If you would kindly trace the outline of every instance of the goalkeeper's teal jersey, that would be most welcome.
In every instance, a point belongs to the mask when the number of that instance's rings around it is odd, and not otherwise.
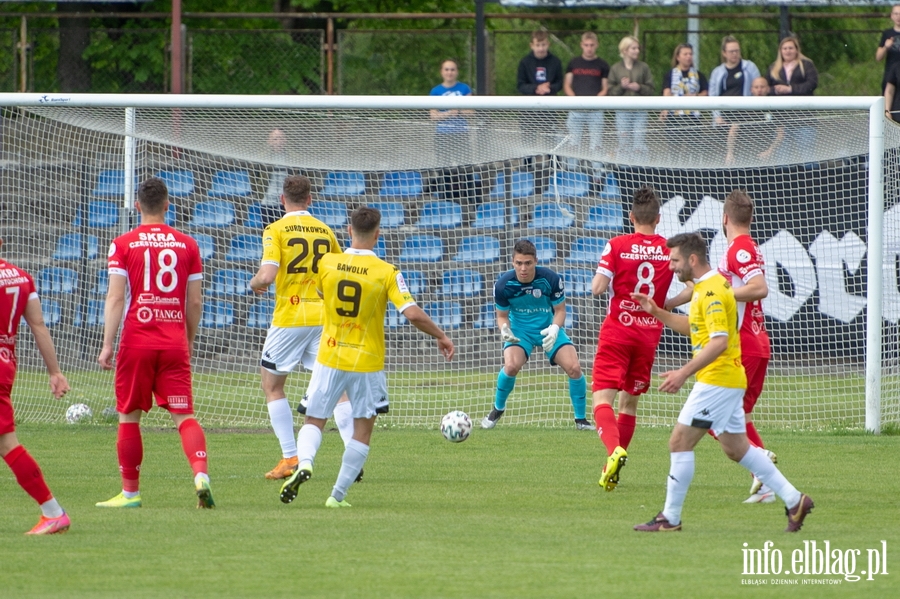
[[[528,283],[519,282],[513,269],[500,276],[494,290],[495,306],[497,310],[509,312],[511,329],[538,332],[552,324],[554,307],[566,300],[562,278],[546,267],[537,267],[534,279]]]

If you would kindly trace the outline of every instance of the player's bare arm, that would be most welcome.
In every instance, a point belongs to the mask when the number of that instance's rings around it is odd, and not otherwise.
[[[673,313],[659,307],[651,297],[642,293],[633,293],[629,295],[633,301],[639,302],[644,310],[662,322],[671,329],[681,334],[688,336],[690,335],[690,329],[688,316]]]
[[[601,273],[596,273],[593,278],[591,284],[591,293],[595,296],[599,296],[606,292],[611,281],[609,277]]]
[[[202,312],[202,280],[190,280],[187,285],[187,291],[185,317],[186,330],[189,355],[192,355],[194,343],[199,326]]]
[[[274,281],[278,272],[278,267],[273,264],[262,264],[255,275],[250,280],[249,285],[253,292],[259,295],[265,294],[270,286]]]
[[[689,361],[679,369],[662,373],[663,383],[658,387],[662,392],[675,393],[682,387],[689,377],[710,364],[728,348],[728,335],[721,335],[710,338],[709,342]]]
[[[126,283],[126,276],[115,273],[110,273],[107,295],[104,310],[104,332],[101,352],[98,358],[98,362],[103,369],[108,370],[113,368],[112,360],[115,340],[125,307]]]
[[[764,299],[768,294],[768,287],[764,275],[761,273],[749,279],[742,287],[734,287],[734,296],[736,301],[741,302],[748,303]]]
[[[24,317],[34,337],[36,346],[48,370],[51,391],[56,399],[62,398],[70,389],[66,378],[61,371],[49,331],[45,324],[39,299],[34,298],[27,301]]]
[[[407,319],[414,326],[419,330],[433,337],[437,340],[438,348],[441,353],[448,361],[452,360],[455,353],[455,348],[453,343],[440,327],[434,323],[430,317],[418,305],[410,305],[402,313]]]
[[[690,302],[693,291],[693,283],[689,282],[684,289],[674,296],[667,299],[664,306],[666,310],[671,310],[679,306]]]

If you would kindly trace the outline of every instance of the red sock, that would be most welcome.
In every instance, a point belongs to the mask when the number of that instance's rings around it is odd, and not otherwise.
[[[137,492],[139,488],[139,473],[143,458],[143,447],[140,426],[138,422],[127,422],[119,424],[117,440],[117,451],[124,492]]]
[[[751,444],[756,446],[760,448],[764,448],[763,442],[756,429],[752,422],[746,422],[746,433],[748,440]]]
[[[53,497],[45,481],[40,467],[23,446],[18,445],[5,455],[4,459],[14,474],[18,483],[39,505],[49,501]]]
[[[612,406],[600,402],[593,410],[595,424],[597,428],[601,440],[606,446],[608,455],[612,454],[616,447],[620,445],[619,432]]]
[[[636,426],[636,416],[620,412],[617,419],[617,423],[620,439],[620,445],[627,450],[628,447],[633,437]]]
[[[182,422],[178,429],[181,439],[184,452],[188,460],[195,475],[199,473],[208,473],[208,467],[205,436],[203,430],[197,421],[193,418],[188,418]]]
[[[718,436],[714,433],[712,429],[708,429],[708,434],[715,439],[718,440]]]

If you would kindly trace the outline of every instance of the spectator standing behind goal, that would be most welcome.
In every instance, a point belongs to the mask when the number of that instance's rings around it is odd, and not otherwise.
[[[611,67],[609,77],[610,82],[609,96],[652,96],[655,90],[651,71],[648,65],[638,59],[640,52],[639,40],[631,36],[624,36],[618,46],[621,59]],[[645,139],[648,117],[646,111],[616,111],[616,123],[618,142],[618,156],[620,160],[624,158],[630,161],[646,159],[647,150]]]
[[[57,400],[61,398],[69,391],[69,384],[60,369],[52,339],[43,319],[41,306],[32,277],[27,272],[0,258],[0,312],[9,315],[0,329],[0,404],[0,454],[25,492],[37,502],[41,510],[39,522],[26,534],[39,535],[62,533],[70,528],[70,519],[48,488],[39,465],[17,439],[11,394],[17,371],[15,344],[21,319],[24,318],[35,340],[35,344],[47,367],[51,392]]]
[[[608,92],[608,80],[610,68],[607,62],[596,55],[598,44],[597,35],[593,32],[584,32],[581,38],[582,54],[571,59],[567,67],[563,87],[566,96],[606,96]],[[570,111],[567,120],[567,126],[570,138],[569,143],[574,146],[580,147],[585,129],[587,128],[590,154],[596,154],[601,150],[604,125],[604,111]]]
[[[807,96],[813,94],[818,85],[818,72],[813,62],[801,53],[799,41],[795,36],[788,36],[781,40],[775,62],[768,67],[767,78],[773,95],[780,96],[784,95]],[[815,120],[795,119],[785,124],[785,137],[777,152],[776,160],[782,164],[790,162],[809,162],[813,160],[816,141]]]
[[[507,400],[515,385],[516,377],[529,358],[535,346],[541,346],[551,365],[559,365],[569,378],[568,388],[577,430],[595,430],[586,417],[586,384],[575,348],[563,328],[566,316],[564,284],[558,274],[547,268],[537,266],[537,250],[530,240],[518,240],[513,247],[513,269],[501,275],[495,284],[494,293],[497,323],[500,329],[504,365],[499,372],[493,407],[480,425],[485,429],[492,429],[505,412]]]
[[[522,95],[535,95],[540,96],[555,95],[563,88],[563,72],[560,60],[549,51],[550,45],[550,37],[548,32],[543,30],[537,30],[532,33],[530,46],[532,51],[520,60],[517,76],[517,88]]]
[[[165,224],[164,219],[169,204],[167,188],[161,179],[153,177],[139,185],[137,207],[141,221],[137,228],[114,239],[108,253],[109,281],[104,313],[105,328],[98,362],[104,370],[112,370],[114,346],[120,322],[122,327],[115,363],[116,410],[119,414],[117,449],[123,491],[109,500],[95,504],[104,508],[136,508],[142,505],[138,478],[144,455],[140,427],[141,413],[150,411],[155,395],[156,405],[169,411],[181,438],[182,447],[193,471],[198,508],[214,508],[209,482],[206,439],[203,430],[194,417],[190,360],[202,310],[202,269],[199,249],[194,239]]]
[[[601,326],[592,374],[593,410],[595,425],[608,456],[598,485],[611,492],[618,483],[621,470],[627,459],[627,449],[635,430],[638,398],[649,389],[652,368],[663,327],[661,322],[645,313],[630,297],[633,292],[647,293],[659,304],[664,302],[674,274],[668,269],[669,253],[665,238],[655,233],[660,217],[660,201],[653,189],[645,186],[635,192],[630,218],[636,232],[614,237],[605,246],[592,282],[592,293],[600,297],[612,284],[612,293],[607,314]],[[613,402],[618,394],[618,420],[613,411]]]
[[[285,393],[285,385],[288,375],[300,364],[312,371],[318,351],[322,330],[323,304],[315,289],[315,279],[322,256],[332,253],[341,254],[341,248],[332,230],[308,212],[312,202],[310,180],[303,176],[294,175],[285,178],[280,198],[286,212],[283,217],[266,228],[263,234],[263,254],[260,267],[248,285],[256,294],[263,295],[275,283],[275,308],[260,359],[261,384],[265,397],[271,425],[281,446],[282,458],[274,468],[265,474],[265,479],[276,480],[291,476],[298,464],[293,412]],[[342,437],[347,442],[352,434],[353,427],[349,404],[344,402],[335,409],[335,420]]]
[[[896,122],[900,122],[900,95],[897,91],[900,86],[900,64],[898,64],[892,70],[888,77],[884,92],[886,116]]]
[[[757,66],[752,62],[742,58],[740,44],[735,37],[728,35],[723,38],[721,45],[722,63],[711,71],[709,82],[709,96],[752,96],[751,88],[753,80],[760,76],[760,72]],[[727,120],[716,110],[713,115],[715,124],[724,125]]]
[[[875,56],[877,62],[884,60],[885,64],[882,81],[882,92],[884,92],[890,75],[895,66],[900,64],[900,4],[896,4],[891,8],[890,18],[893,26],[882,32],[881,38]]]
[[[662,374],[663,381],[659,389],[670,394],[678,392],[690,376],[696,374],[696,381],[679,415],[669,442],[671,464],[667,482],[666,505],[652,521],[634,526],[636,531],[651,532],[681,531],[682,526],[682,508],[695,471],[694,447],[709,430],[716,435],[726,456],[753,473],[785,503],[788,522],[786,532],[798,532],[815,504],[810,497],[799,492],[783,475],[762,449],[750,445],[747,440],[745,419],[741,404],[748,383],[741,357],[741,343],[738,333],[738,307],[730,283],[708,263],[706,241],[697,233],[683,233],[670,238],[666,244],[670,249],[670,268],[683,283],[694,281],[689,317],[660,309],[648,294],[636,293],[631,296],[649,313],[677,332],[690,336],[693,353],[692,359],[680,368]]]
[[[786,136],[784,125],[776,121],[773,112],[769,111],[762,112],[756,111],[736,111],[729,113],[730,126],[726,144],[726,165],[732,165],[739,161],[750,159],[770,162]],[[770,93],[769,81],[764,77],[757,77],[752,83],[751,92],[754,97],[767,97]]]
[[[663,78],[663,96],[678,98],[708,96],[708,83],[704,74],[695,67],[693,49],[690,44],[678,44],[673,52],[672,67]],[[660,112],[660,119],[665,121],[670,154],[683,155],[696,148],[700,122],[700,111],[673,110]],[[676,99],[672,105],[677,105]]]
[[[322,339],[307,393],[309,400],[305,421],[298,434],[299,468],[282,486],[280,500],[289,504],[295,499],[300,485],[312,477],[314,460],[322,440],[322,430],[342,394],[347,393],[352,409],[354,430],[352,439],[346,445],[336,483],[325,505],[332,508],[351,507],[345,498],[349,488],[362,470],[368,456],[371,436],[379,408],[387,405],[388,399],[384,367],[385,355],[384,321],[388,300],[418,329],[435,338],[440,352],[448,360],[453,359],[454,344],[415,302],[399,269],[377,257],[373,250],[380,233],[380,211],[362,206],[351,213],[349,229],[352,246],[342,254],[327,254],[320,259],[315,282],[317,292],[324,299],[324,321]]]

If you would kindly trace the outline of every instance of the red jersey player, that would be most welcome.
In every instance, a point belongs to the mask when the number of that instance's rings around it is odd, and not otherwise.
[[[18,483],[40,506],[42,515],[38,523],[27,534],[43,535],[66,532],[70,526],[70,519],[50,492],[39,466],[25,448],[19,444],[15,430],[14,412],[11,401],[11,393],[16,374],[17,362],[15,347],[19,324],[23,315],[34,337],[36,346],[48,369],[51,391],[56,399],[62,398],[69,389],[69,384],[60,369],[52,340],[43,319],[41,306],[32,277],[25,271],[0,258],[0,314],[4,315],[0,320],[0,454],[15,476]]]
[[[104,369],[112,369],[113,347],[119,324],[125,314],[116,362],[115,385],[119,422],[117,449],[123,485],[123,492],[107,501],[96,503],[98,507],[140,507],[139,473],[144,453],[139,423],[143,412],[150,411],[154,395],[157,405],[168,410],[180,434],[183,449],[194,473],[194,481],[200,508],[214,508],[207,471],[207,452],[204,432],[194,417],[191,381],[190,357],[202,310],[201,286],[202,270],[198,247],[194,239],[166,225],[163,221],[169,204],[167,188],[161,179],[153,177],[143,182],[139,187],[136,207],[142,216],[139,227],[114,239],[109,250],[109,285],[104,314],[105,326],[102,350],[97,360]]]
[[[617,485],[621,469],[627,461],[627,449],[635,429],[638,397],[648,390],[656,351],[663,329],[662,322],[644,312],[640,305],[631,299],[630,294],[638,292],[651,296],[661,305],[664,301],[673,277],[668,267],[669,253],[665,238],[655,233],[660,217],[660,201],[653,189],[645,186],[635,193],[630,219],[636,229],[634,233],[613,237],[605,247],[592,283],[592,294],[601,295],[612,283],[612,294],[607,315],[600,329],[598,346],[593,365],[592,380],[594,422],[608,453],[607,461],[599,483],[606,491],[612,491]],[[617,421],[611,404],[618,393],[619,413]]]
[[[743,398],[747,438],[751,444],[764,449],[763,442],[752,422],[750,415],[761,393],[771,352],[769,339],[765,324],[762,301],[768,294],[762,252],[751,236],[750,231],[754,207],[752,198],[742,189],[731,191],[724,204],[723,227],[729,244],[718,265],[718,270],[732,285],[738,306],[742,361],[747,375],[747,388]],[[775,494],[754,476],[749,498],[744,503],[771,503],[775,501]],[[668,309],[689,301],[691,292],[689,288],[669,300],[666,305]],[[765,449],[767,455],[773,463],[778,461],[775,453]]]

